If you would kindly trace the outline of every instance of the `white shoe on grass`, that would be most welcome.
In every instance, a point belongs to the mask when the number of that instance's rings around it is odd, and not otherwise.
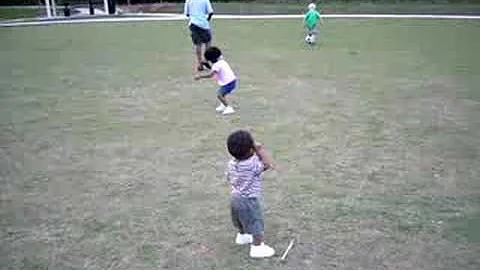
[[[216,109],[217,112],[223,112],[226,108],[227,107],[222,104],[220,104]]]
[[[251,244],[253,241],[253,236],[250,234],[243,234],[237,233],[237,235],[235,241],[236,244],[239,245]]]
[[[275,250],[271,247],[263,243],[260,245],[251,245],[250,248],[250,257],[255,258],[265,258],[273,256],[275,254]]]
[[[226,115],[234,113],[236,111],[232,108],[234,107],[228,106],[227,106],[222,113],[224,115]]]

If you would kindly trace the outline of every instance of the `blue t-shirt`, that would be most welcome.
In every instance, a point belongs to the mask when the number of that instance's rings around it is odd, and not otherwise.
[[[193,24],[201,28],[206,29],[210,29],[210,25],[208,19],[208,14],[213,13],[213,9],[211,5],[210,0],[186,0],[184,8],[184,14],[190,18],[189,24]]]

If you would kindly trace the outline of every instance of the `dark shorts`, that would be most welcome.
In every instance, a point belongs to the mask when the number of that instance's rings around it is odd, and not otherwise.
[[[193,44],[198,45],[207,43],[211,42],[211,40],[212,38],[210,29],[204,29],[193,24],[190,24],[189,28],[191,32],[191,36]]]
[[[258,198],[254,198],[238,197],[235,196],[231,198],[231,214],[233,225],[240,230],[253,235],[263,235],[264,231],[264,222],[263,213],[262,209],[261,204]]]
[[[218,91],[218,94],[222,96],[229,94],[236,89],[237,85],[237,80],[233,80],[233,81],[223,86],[222,85]]]

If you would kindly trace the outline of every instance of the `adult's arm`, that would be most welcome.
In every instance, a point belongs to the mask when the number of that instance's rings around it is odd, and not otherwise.
[[[210,21],[212,17],[214,12],[211,4],[210,0],[205,0],[207,1],[206,12],[208,15],[207,19],[209,20],[207,21]]]
[[[185,14],[188,18],[190,16],[189,5],[188,6],[189,0],[186,0],[184,6],[184,16]]]

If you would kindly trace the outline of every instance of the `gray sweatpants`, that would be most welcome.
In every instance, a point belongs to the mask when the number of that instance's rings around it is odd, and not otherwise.
[[[254,235],[254,236],[263,235],[264,231],[264,223],[263,212],[261,204],[258,198],[253,198],[232,196],[231,201],[231,214],[233,225],[238,228],[240,232],[248,233]]]

